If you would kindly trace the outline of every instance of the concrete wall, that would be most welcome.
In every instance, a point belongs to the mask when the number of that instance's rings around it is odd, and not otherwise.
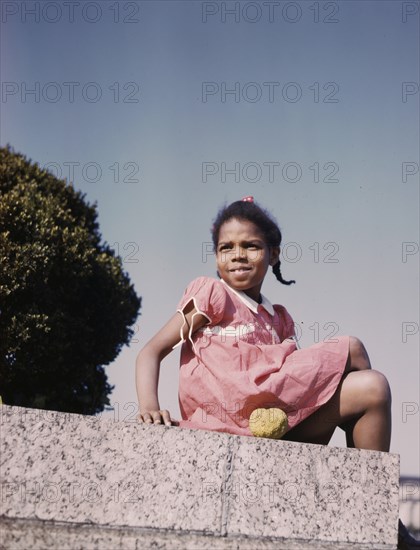
[[[143,425],[47,411],[2,406],[1,410],[1,523],[2,543],[5,548],[56,548],[59,540],[61,548],[144,548],[150,546],[162,548],[337,548],[396,548],[397,535],[399,479],[399,457],[394,454],[293,443],[171,427]]]

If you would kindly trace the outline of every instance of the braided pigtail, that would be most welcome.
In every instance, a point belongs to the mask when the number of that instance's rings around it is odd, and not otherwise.
[[[272,270],[278,281],[280,281],[282,284],[289,285],[293,284],[297,281],[293,280],[287,281],[283,279],[280,268],[280,260],[278,260],[278,262],[272,266]]]

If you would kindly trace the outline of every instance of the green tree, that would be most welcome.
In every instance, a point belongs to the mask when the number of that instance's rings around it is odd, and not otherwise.
[[[109,384],[103,367],[115,359],[124,344],[128,344],[133,334],[132,326],[137,317],[141,303],[127,274],[123,272],[121,258],[105,243],[101,243],[96,207],[87,203],[83,194],[7,146],[0,149],[0,394],[6,404],[92,414],[102,411],[109,402],[109,395],[113,388]]]

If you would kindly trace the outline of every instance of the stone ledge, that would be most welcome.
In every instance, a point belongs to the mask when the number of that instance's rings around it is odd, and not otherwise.
[[[146,425],[54,412],[4,406],[0,408],[1,452],[1,516],[4,522],[16,521],[12,530],[17,535],[22,532],[22,521],[41,522],[31,532],[45,533],[50,529],[60,532],[64,542],[91,528],[113,535],[115,543],[124,532],[127,547],[140,536],[157,548],[176,548],[174,540],[180,540],[185,548],[196,536],[205,545],[208,540],[223,540],[221,548],[234,548],[239,539],[270,543],[269,539],[276,539],[277,549],[281,540],[287,540],[287,549],[305,541],[323,548],[351,543],[359,548],[395,548],[397,537],[399,479],[399,457],[395,454],[320,446],[229,435],[215,432]]]
[[[386,545],[355,543],[326,542],[298,539],[294,540],[271,537],[223,537],[175,531],[171,532],[155,529],[128,528],[83,524],[75,524],[47,521],[12,519],[0,519],[0,538],[1,548],[17,550],[56,550],[124,550],[168,549],[173,550],[394,550],[396,545]]]

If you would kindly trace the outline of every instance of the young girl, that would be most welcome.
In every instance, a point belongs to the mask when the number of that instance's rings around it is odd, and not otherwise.
[[[182,417],[179,426],[251,436],[249,418],[253,410],[259,408],[280,408],[287,414],[288,430],[283,439],[309,443],[328,444],[337,426],[346,431],[347,446],[389,452],[391,425],[391,394],[387,380],[380,372],[371,369],[369,358],[364,346],[357,338],[346,336],[297,350],[293,320],[283,306],[271,304],[260,292],[269,265],[280,283],[288,285],[295,282],[284,280],[280,271],[281,232],[269,214],[255,203],[251,196],[220,210],[211,231],[220,280],[204,277],[194,280],[187,288],[175,314],[138,354],[136,365],[136,382],[140,409],[139,422],[177,424],[167,411],[160,408],[157,393],[160,362],[173,348],[182,343],[179,391],[179,400]]]
[[[354,337],[345,336],[304,349],[297,349],[292,318],[283,306],[271,304],[260,291],[269,266],[280,283],[287,285],[295,282],[284,280],[281,273],[279,255],[282,235],[277,225],[266,211],[255,204],[251,196],[220,210],[211,230],[219,280],[203,277],[194,280],[187,288],[175,314],[138,354],[136,365],[136,383],[140,409],[138,421],[217,431],[250,436],[250,415],[257,408],[280,408],[287,414],[288,430],[282,439],[307,443],[328,444],[337,426],[346,432],[347,446],[389,452],[391,424],[391,394],[387,380],[379,371],[372,370],[367,352],[361,341]],[[160,408],[157,394],[160,363],[178,344],[182,344],[179,390],[179,400],[182,417],[180,422],[172,420],[169,412]],[[403,524],[399,522],[398,549],[420,548],[420,544],[413,539]]]

